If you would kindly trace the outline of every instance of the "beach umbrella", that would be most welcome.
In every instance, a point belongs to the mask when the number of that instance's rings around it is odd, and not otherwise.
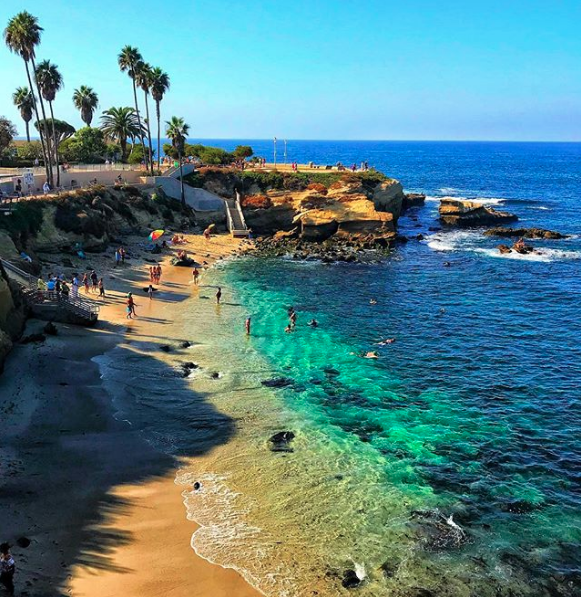
[[[159,239],[164,233],[166,231],[159,229],[157,230],[155,230],[150,233],[149,238],[151,241],[155,241]]]

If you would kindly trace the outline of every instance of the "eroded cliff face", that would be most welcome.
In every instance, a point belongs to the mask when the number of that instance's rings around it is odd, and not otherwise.
[[[3,369],[4,362],[13,345],[13,340],[17,338],[22,332],[26,318],[25,307],[19,295],[18,289],[10,283],[4,269],[0,263],[0,373]]]

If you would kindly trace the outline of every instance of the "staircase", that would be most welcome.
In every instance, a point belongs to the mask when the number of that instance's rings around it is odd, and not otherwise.
[[[248,238],[250,234],[245,221],[240,204],[240,196],[237,190],[236,193],[236,199],[224,199],[224,202],[228,228],[233,237],[242,238]]]
[[[56,321],[78,325],[91,326],[95,324],[98,318],[99,306],[86,298],[66,296],[52,291],[38,289],[36,277],[22,270],[6,260],[0,259],[0,262],[9,278],[14,281],[21,287],[24,299],[36,317],[43,320]]]

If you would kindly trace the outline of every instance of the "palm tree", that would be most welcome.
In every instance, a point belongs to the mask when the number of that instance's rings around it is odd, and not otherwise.
[[[73,98],[73,102],[75,106],[81,113],[81,118],[89,128],[90,127],[94,113],[98,105],[98,95],[93,89],[82,84],[78,89],[74,91]]]
[[[107,138],[120,144],[122,152],[122,160],[125,160],[127,151],[127,139],[132,138],[139,137],[143,132],[138,122],[135,110],[130,107],[113,107],[104,111],[101,117],[101,129]]]
[[[182,207],[186,207],[184,185],[183,178],[182,157],[185,141],[189,132],[189,125],[185,123],[184,119],[179,117],[173,116],[170,121],[166,121],[167,128],[166,133],[167,137],[171,139],[173,147],[177,150],[180,167],[181,197]]]
[[[129,45],[128,46],[123,47],[118,57],[118,63],[121,71],[126,72],[132,80],[134,96],[135,110],[139,130],[141,133],[140,139],[143,146],[145,148],[140,115],[137,97],[137,89],[136,78],[143,62],[142,56],[138,49]]]
[[[34,105],[33,107],[34,102],[32,94],[27,87],[20,87],[12,94],[13,102],[19,111],[21,116],[25,123],[27,140],[30,143],[29,123],[33,115]]]
[[[152,67],[147,63],[141,63],[136,73],[136,84],[144,91],[146,111],[146,125],[149,148],[148,147],[149,162],[151,174],[153,177],[153,162],[152,157],[150,121],[148,101],[152,80]]]
[[[57,66],[48,60],[41,61],[36,69],[36,77],[40,92],[43,98],[48,102],[52,124],[52,149],[54,153],[54,157],[57,170],[57,186],[60,186],[60,174],[58,154],[58,146],[55,128],[55,122],[53,108],[53,103],[57,92],[61,90],[63,86],[63,78],[59,71]]]
[[[30,89],[34,90],[30,69],[30,64],[35,75],[36,88],[38,89],[38,83],[36,79],[35,50],[40,41],[40,36],[43,29],[38,24],[38,19],[26,11],[22,11],[10,20],[4,32],[4,40],[9,49],[14,53],[19,55],[24,61]],[[52,184],[52,164],[50,155],[45,145],[45,138],[47,143],[49,136],[46,116],[42,100],[39,96],[39,101],[41,108],[45,125],[44,132],[44,139],[42,132],[40,135],[41,142],[47,176],[47,180]],[[37,124],[40,120],[35,95],[33,90],[33,106]]]
[[[151,94],[156,104],[157,128],[157,151],[158,167],[161,163],[160,142],[160,103],[170,86],[169,76],[160,68],[156,67],[151,70]]]

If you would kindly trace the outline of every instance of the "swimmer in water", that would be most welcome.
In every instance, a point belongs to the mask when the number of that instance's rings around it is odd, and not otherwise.
[[[389,339],[382,340],[377,343],[377,344],[381,346],[391,344],[397,340],[394,338],[387,338]]]
[[[379,356],[376,351],[369,351],[366,353],[364,353],[363,358],[371,359],[375,359],[379,358]]]
[[[376,305],[377,303],[377,302],[374,298],[370,299],[369,304],[372,305]]]
[[[318,322],[314,319],[312,319],[308,324],[308,326],[313,327],[318,327]]]
[[[293,331],[293,329],[290,324],[284,329],[285,333],[292,333]]]

